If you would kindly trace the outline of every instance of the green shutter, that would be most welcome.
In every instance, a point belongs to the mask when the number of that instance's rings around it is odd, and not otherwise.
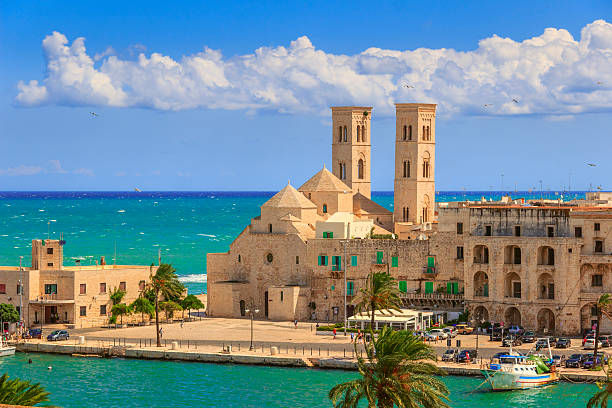
[[[447,294],[452,294],[453,292],[453,286],[452,282],[447,282]]]
[[[351,255],[351,266],[357,266],[357,256],[353,255],[352,257]]]
[[[425,292],[426,294],[431,293],[433,293],[433,282],[425,282]]]
[[[323,256],[323,265],[326,266],[328,265],[328,258],[327,256]]]
[[[318,265],[321,266],[322,266],[322,256],[319,256],[318,259]]]
[[[453,282],[452,285],[452,293],[455,294],[459,294],[458,283],[459,282]]]
[[[435,267],[435,257],[431,256],[430,255],[427,259],[427,266],[432,268]]]
[[[483,287],[484,296],[487,297],[489,296],[489,290],[488,283],[485,283]]]
[[[382,264],[383,262],[383,253],[382,251],[378,251],[377,254],[377,264]]]
[[[334,291],[335,290],[335,286],[333,285],[331,285],[331,290]]]
[[[328,232],[328,238],[333,238],[333,232]]]
[[[351,281],[347,281],[347,295],[352,296],[353,294],[354,283]]]
[[[396,256],[392,256],[392,265],[390,266],[394,267],[398,267],[398,257]]]
[[[328,238],[328,233],[327,232],[323,232],[323,238]]]
[[[402,293],[407,293],[407,281],[399,281],[399,291]]]

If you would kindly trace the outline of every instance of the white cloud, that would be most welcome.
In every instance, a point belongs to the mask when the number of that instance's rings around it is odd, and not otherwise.
[[[62,168],[61,162],[58,160],[49,160],[49,173],[53,173],[63,174],[67,172]]]
[[[13,167],[4,169],[0,169],[0,176],[26,176],[42,174],[65,174],[70,173],[62,167],[60,160],[53,159],[55,160],[49,160],[47,166],[31,165],[20,165]],[[69,172],[76,175],[93,176],[94,174],[93,170],[85,168],[79,168]]]
[[[39,166],[20,165],[15,167],[3,169],[0,169],[0,176],[24,176],[35,175],[39,174],[43,172],[43,168]]]
[[[300,37],[288,46],[262,47],[249,54],[225,58],[220,52],[206,47],[201,52],[176,59],[157,53],[140,53],[135,60],[122,59],[113,54],[100,56],[99,67],[94,67],[94,60],[86,52],[84,38],[76,38],[71,45],[63,34],[55,32],[44,39],[43,48],[47,63],[47,76],[41,81],[18,82],[17,102],[24,106],[52,104],[142,107],[164,110],[177,110],[195,108],[219,109],[272,110],[289,113],[306,112],[326,114],[329,106],[346,104],[373,105],[377,114],[392,115],[394,102],[438,102],[442,114],[485,115],[538,114],[563,116],[612,110],[612,25],[601,19],[583,27],[579,40],[575,40],[567,30],[548,28],[540,35],[520,42],[494,35],[481,40],[475,50],[463,52],[447,49],[394,50],[370,48],[356,55],[336,55],[316,49],[307,37]]]
[[[72,173],[76,175],[90,176],[94,176],[94,171],[88,168],[79,168],[72,171]]]

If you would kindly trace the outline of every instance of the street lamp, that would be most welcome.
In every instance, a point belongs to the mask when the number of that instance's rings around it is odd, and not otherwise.
[[[259,309],[255,309],[245,309],[245,312],[250,315],[251,325],[250,345],[249,349],[250,351],[254,350],[253,341],[253,325],[254,315],[258,313],[259,313]]]
[[[22,313],[23,305],[22,299],[23,289],[23,275],[22,264],[23,256],[19,256],[19,269],[20,273],[19,286],[19,293],[20,297],[19,302],[20,305],[19,310],[19,326],[21,331],[22,331],[24,327],[23,320],[23,311]]]

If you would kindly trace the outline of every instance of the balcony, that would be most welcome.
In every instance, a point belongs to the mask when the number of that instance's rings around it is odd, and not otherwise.
[[[433,308],[438,307],[444,309],[450,309],[463,310],[464,306],[463,302],[464,298],[463,294],[430,293],[400,293],[400,298],[406,307],[411,308],[419,307],[420,308]]]
[[[439,273],[438,272],[437,268],[433,267],[423,267],[423,274],[427,276],[435,276]]]
[[[462,301],[464,298],[464,294],[457,294],[435,293],[400,293],[400,298],[409,300],[416,299],[444,300],[458,300]]]

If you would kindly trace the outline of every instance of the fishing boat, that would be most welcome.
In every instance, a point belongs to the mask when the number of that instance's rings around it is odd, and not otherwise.
[[[481,371],[493,391],[498,391],[521,390],[536,388],[558,383],[559,379],[559,373],[553,364],[547,365],[540,356],[533,355],[525,356],[512,352],[512,347],[510,347],[510,353],[499,356],[498,361],[492,361],[488,368]],[[552,361],[552,354],[549,346],[550,361]]]
[[[0,335],[0,357],[12,355],[16,354],[15,353],[16,347],[6,345],[4,342],[3,337],[4,336]]]

